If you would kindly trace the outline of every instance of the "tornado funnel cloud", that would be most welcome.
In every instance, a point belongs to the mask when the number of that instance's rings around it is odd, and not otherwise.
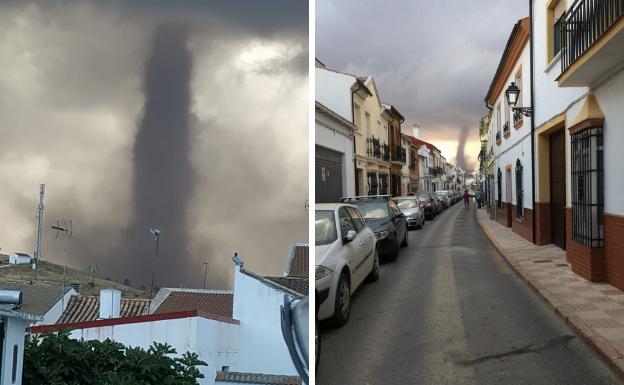
[[[461,127],[459,133],[458,144],[456,154],[456,161],[457,165],[465,170],[468,168],[468,164],[466,160],[465,153],[465,148],[467,140],[469,133],[469,127]]]
[[[184,284],[188,279],[188,234],[185,218],[193,187],[192,169],[189,158],[190,148],[190,84],[192,69],[192,56],[187,46],[188,30],[183,26],[167,24],[158,26],[155,30],[152,39],[151,51],[146,61],[143,87],[145,99],[144,112],[135,140],[133,151],[134,180],[133,185],[134,219],[127,232],[127,239],[124,243],[128,250],[126,270],[133,282],[144,285],[151,280],[151,268],[155,255],[155,247],[150,229],[157,228],[161,230],[158,252],[158,266],[156,270],[156,286]]]

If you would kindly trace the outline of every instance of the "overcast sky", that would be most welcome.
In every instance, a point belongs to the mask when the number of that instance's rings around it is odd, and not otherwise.
[[[186,45],[191,54],[188,156],[191,194],[184,201],[184,217],[189,250],[159,257],[159,263],[184,265],[178,276],[169,276],[166,267],[160,269],[158,284],[197,286],[203,281],[203,262],[209,262],[209,287],[230,286],[232,273],[231,255],[237,250],[250,269],[261,274],[281,275],[292,242],[307,241],[307,215],[303,204],[308,195],[308,95],[308,7],[307,2],[257,1],[127,1],[42,2],[12,1],[0,3],[0,242],[1,252],[23,251],[33,254],[36,228],[35,215],[40,182],[47,185],[43,258],[63,263],[63,245],[48,228],[59,218],[72,218],[75,228],[67,262],[82,271],[94,262],[100,266],[100,275],[140,283],[149,282],[152,263],[128,254],[124,233],[136,216],[133,192],[135,138],[145,116],[145,69],[151,54],[154,29],[163,24],[183,26],[187,31]],[[146,238],[136,242],[151,242],[146,228]],[[168,234],[163,231],[161,242],[166,243]]]
[[[421,138],[435,144],[451,162],[455,162],[459,139],[462,133],[467,136],[465,155],[467,166],[476,169],[479,149],[478,126],[479,118],[487,113],[483,100],[514,24],[529,13],[528,0],[446,0],[440,1],[406,0],[381,1],[377,0],[316,0],[316,56],[329,67],[360,75],[373,75],[382,100],[396,106],[406,119],[404,132],[410,131],[414,123],[421,125]]]

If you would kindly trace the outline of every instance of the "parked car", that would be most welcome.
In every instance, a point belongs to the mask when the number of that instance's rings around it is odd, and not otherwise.
[[[447,190],[441,190],[434,192],[437,194],[439,194],[440,199],[446,202],[446,206],[447,208],[451,206],[454,203],[452,199],[451,192]]]
[[[437,191],[433,193],[441,202],[443,210],[444,209],[446,209],[450,206],[450,202],[447,196],[447,194],[441,191]]]
[[[379,255],[377,251],[377,242],[375,234],[365,221],[355,205],[336,203],[334,204],[316,204],[315,215],[315,280],[318,293],[317,301],[319,305],[318,316],[319,321],[328,319],[336,326],[342,326],[348,322],[350,311],[350,296],[367,278],[372,281],[378,281],[380,274]]]
[[[426,220],[433,220],[437,212],[436,213],[435,201],[431,195],[427,193],[418,193],[416,196],[419,200],[423,206],[425,216]]]
[[[398,257],[400,247],[406,247],[408,244],[407,222],[405,216],[397,206],[395,202],[391,200],[389,196],[368,196],[366,197],[345,198],[342,200],[356,205],[359,210],[362,214],[368,226],[374,231],[377,241],[377,245],[379,256],[383,260],[395,261]]]
[[[415,196],[404,196],[402,197],[397,197],[393,198],[398,207],[405,216],[406,218],[408,228],[411,227],[416,227],[422,229],[425,223],[424,204]]]
[[[475,197],[475,193],[476,194],[474,190],[469,190],[468,193],[469,197]]]

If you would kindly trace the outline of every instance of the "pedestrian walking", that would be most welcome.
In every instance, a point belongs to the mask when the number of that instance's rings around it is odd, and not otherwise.
[[[480,188],[479,190],[477,190],[475,195],[476,195],[477,204],[478,208],[481,208],[482,206],[483,193]]]
[[[468,209],[469,205],[469,197],[468,190],[465,190],[463,197],[464,201],[464,204]]]

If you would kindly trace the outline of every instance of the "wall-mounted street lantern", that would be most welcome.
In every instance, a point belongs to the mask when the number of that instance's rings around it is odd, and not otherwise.
[[[520,88],[515,84],[516,83],[512,81],[510,85],[505,92],[505,95],[509,106],[511,107],[512,111],[517,111],[525,116],[530,117],[532,113],[532,109],[529,107],[515,107],[518,101],[519,96],[520,92]]]

